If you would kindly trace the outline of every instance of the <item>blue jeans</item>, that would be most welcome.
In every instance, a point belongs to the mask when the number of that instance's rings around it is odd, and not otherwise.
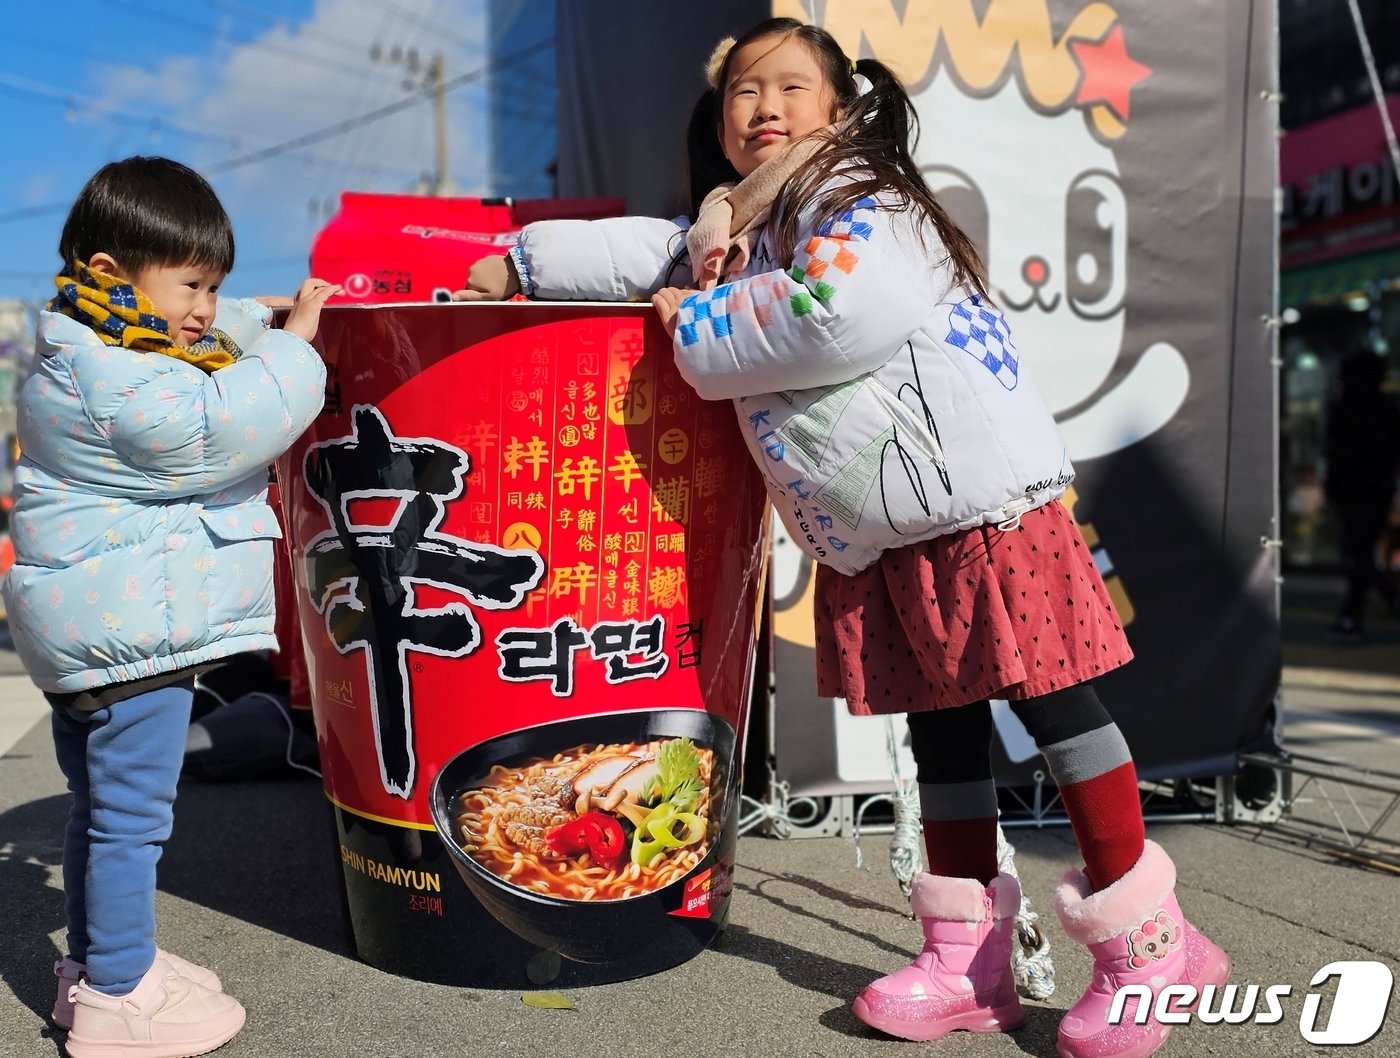
[[[121,995],[133,990],[155,959],[156,864],[173,825],[173,808],[191,711],[193,689],[192,681],[144,693],[90,713],[70,708],[54,710],[52,723],[57,760],[74,798],[64,840],[63,871],[70,957],[86,964],[91,987],[106,994]]]

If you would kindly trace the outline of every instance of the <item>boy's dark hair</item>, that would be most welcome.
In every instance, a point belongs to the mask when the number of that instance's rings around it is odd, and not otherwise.
[[[191,168],[167,158],[138,156],[105,165],[83,187],[70,211],[61,234],[58,250],[66,266],[76,261],[85,264],[98,252],[109,254],[126,273],[134,274],[150,266],[177,266],[192,264],[228,274],[234,265],[235,247],[230,220],[209,183]]]
[[[791,264],[801,207],[808,203],[838,168],[853,178],[821,196],[816,205],[819,223],[839,218],[861,198],[892,192],[900,201],[901,208],[915,210],[933,225],[950,257],[956,278],[987,298],[985,271],[976,247],[937,201],[911,155],[918,136],[917,114],[906,91],[892,71],[874,59],[861,59],[853,65],[830,32],[791,18],[773,18],[761,22],[739,37],[726,55],[717,78],[718,87],[706,91],[692,114],[687,140],[692,218],[698,214],[699,203],[717,184],[739,178],[721,151],[717,130],[722,123],[725,88],[740,71],[731,71],[731,60],[745,44],[775,36],[774,47],[795,36],[809,49],[834,93],[836,106],[842,117],[829,134],[830,144],[800,167],[780,190],[770,215],[778,220],[775,242],[781,262]],[[853,73],[861,73],[873,86],[863,96],[859,92]]]

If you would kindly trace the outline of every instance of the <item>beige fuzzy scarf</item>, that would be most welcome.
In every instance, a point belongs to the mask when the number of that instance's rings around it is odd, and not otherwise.
[[[700,289],[708,289],[720,281],[742,273],[751,256],[758,232],[768,220],[772,204],[782,187],[803,164],[829,143],[819,131],[791,143],[737,183],[723,183],[704,198],[695,222],[687,234],[687,245],[695,285]]]

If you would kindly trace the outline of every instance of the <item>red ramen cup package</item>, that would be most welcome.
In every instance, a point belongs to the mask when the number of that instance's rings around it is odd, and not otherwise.
[[[326,411],[277,465],[326,792],[333,807],[354,942],[362,959],[391,972],[481,988],[616,981],[677,965],[711,942],[726,922],[767,537],[764,493],[729,404],[700,401],[675,372],[669,342],[647,306],[524,303],[330,307],[316,339],[330,370]]]

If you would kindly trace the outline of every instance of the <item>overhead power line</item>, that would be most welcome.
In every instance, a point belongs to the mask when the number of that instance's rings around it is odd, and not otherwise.
[[[135,0],[103,0],[109,4],[113,4],[147,15],[164,23],[183,26],[208,36],[214,37],[222,35],[228,42],[237,45],[255,45],[266,51],[291,57],[301,64],[308,64],[339,73],[345,72],[346,64],[337,62],[326,56],[308,53],[305,49],[292,46],[293,42],[282,43],[258,37],[244,37],[222,32],[218,26],[159,9],[152,8]]]
[[[222,173],[274,158],[350,132],[426,102],[431,97],[415,94],[382,107],[262,149],[202,167],[206,174]],[[455,77],[444,79],[443,91],[451,91],[523,61],[554,44],[554,39],[550,37]],[[66,210],[71,203],[67,200],[25,207],[0,213],[0,224],[53,214]]]
[[[335,137],[424,103],[431,97],[421,94],[415,94],[367,113],[341,121],[273,146],[206,167],[205,172],[218,173],[252,164]],[[452,78],[445,79],[442,84],[443,91],[451,91],[519,62],[553,45],[553,38],[548,38],[526,48]]]
[[[304,23],[298,24],[294,18],[234,0],[211,0],[214,6],[229,12],[260,20],[293,33],[298,40],[309,40],[334,47],[362,59],[364,51],[363,43],[336,36],[321,30],[309,30]]]
[[[92,111],[108,118],[144,127],[153,132],[175,131],[191,138],[226,144],[231,152],[244,145],[244,137],[214,132],[161,115],[133,111],[95,101],[79,101],[73,94],[57,87],[0,72],[0,92],[13,93],[43,102],[65,107]],[[400,166],[384,165],[377,163],[348,163],[341,159],[305,150],[304,155],[309,162],[361,169],[373,168],[383,172],[409,174],[415,171]]]

